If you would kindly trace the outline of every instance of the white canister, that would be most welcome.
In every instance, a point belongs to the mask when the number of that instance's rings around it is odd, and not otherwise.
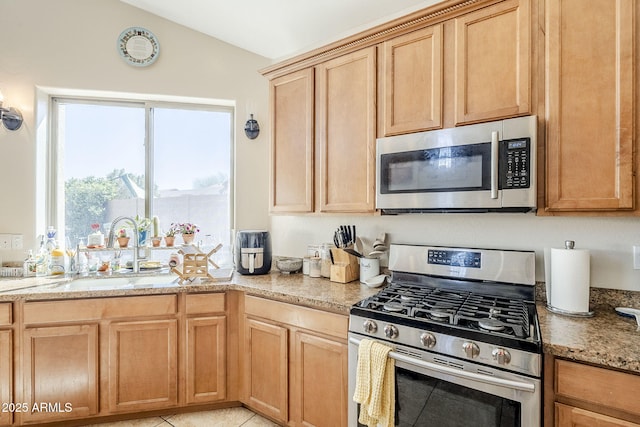
[[[380,260],[377,258],[368,258],[362,257],[364,258],[360,258],[360,282],[364,284],[364,281],[368,279],[376,276],[380,274]]]
[[[322,261],[320,257],[311,257],[309,263],[309,276],[312,277],[321,277],[321,269]]]

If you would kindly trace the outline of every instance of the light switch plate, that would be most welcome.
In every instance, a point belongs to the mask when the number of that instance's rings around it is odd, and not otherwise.
[[[12,238],[12,234],[0,234],[0,250],[5,249],[11,249]]]
[[[21,234],[14,234],[12,235],[11,244],[11,248],[15,250],[23,249],[23,235]]]

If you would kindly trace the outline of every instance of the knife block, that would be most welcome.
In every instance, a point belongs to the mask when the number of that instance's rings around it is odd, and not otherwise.
[[[333,258],[333,264],[331,265],[330,278],[330,282],[347,283],[359,279],[359,259],[355,256],[348,253],[339,248],[333,248],[331,251]]]

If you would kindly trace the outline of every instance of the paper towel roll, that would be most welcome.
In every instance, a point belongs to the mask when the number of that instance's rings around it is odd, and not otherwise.
[[[588,250],[572,249],[561,249],[551,248],[547,259],[550,261],[547,266],[550,270],[550,274],[546,275],[550,284],[549,288],[551,293],[547,295],[549,305],[553,308],[572,314],[585,314],[589,312],[590,272],[590,254]]]

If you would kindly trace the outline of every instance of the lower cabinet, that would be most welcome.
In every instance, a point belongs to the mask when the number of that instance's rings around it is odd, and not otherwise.
[[[13,324],[12,307],[11,303],[0,304],[0,402],[3,406],[0,409],[0,426],[7,426],[13,424],[13,413],[12,408],[7,406],[15,402],[13,392],[13,385],[14,381],[13,370],[13,356],[14,348],[12,324]]]
[[[98,390],[99,386],[98,353],[98,323],[93,323],[66,326],[55,326],[26,328],[23,337],[24,372],[23,377],[24,398],[18,403],[21,407],[14,408],[16,413],[20,413],[24,422],[56,421],[65,419],[89,417],[98,413]]]
[[[603,427],[640,427],[640,407],[638,403],[636,390],[640,390],[640,375],[608,369],[561,359],[546,354],[545,359],[545,426],[568,427],[596,426]]]
[[[0,414],[0,425],[26,425],[167,409],[225,401],[229,396],[227,376],[227,326],[238,322],[227,322],[226,293],[187,294],[178,294],[27,302],[21,303],[22,315],[20,346],[20,366],[16,371],[22,376],[19,396],[14,396],[12,385],[13,359],[12,330],[4,330],[2,308],[0,304],[0,397],[3,402],[20,402],[19,406]],[[237,401],[237,379],[231,397]],[[237,356],[237,330],[234,337]]]
[[[167,319],[165,320],[122,322],[114,322],[109,327],[108,372],[109,412],[123,412],[140,411],[178,406],[178,398],[177,319]]]
[[[244,298],[244,336],[241,353],[243,381],[241,399],[247,406],[279,422],[295,426],[323,426],[334,427],[347,425],[348,354],[347,345],[348,317],[345,316],[250,296]]]

